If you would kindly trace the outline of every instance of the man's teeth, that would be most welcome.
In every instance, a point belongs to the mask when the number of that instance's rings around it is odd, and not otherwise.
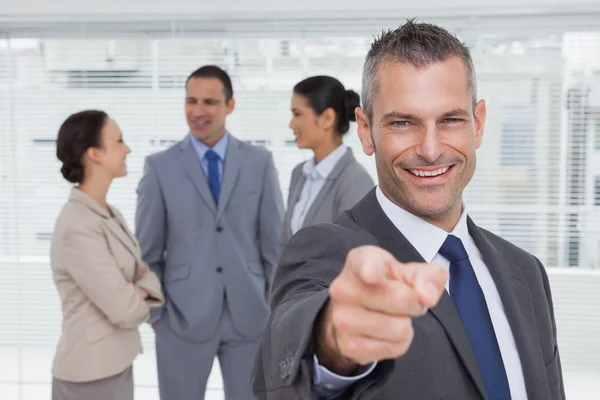
[[[448,171],[450,167],[445,167],[437,170],[429,171],[425,171],[413,169],[409,170],[413,175],[423,177],[433,177],[444,174]]]

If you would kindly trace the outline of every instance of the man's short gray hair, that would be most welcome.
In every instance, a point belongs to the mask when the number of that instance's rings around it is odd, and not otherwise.
[[[362,79],[362,98],[363,108],[369,119],[372,120],[373,100],[378,88],[376,76],[378,70],[383,62],[394,62],[407,63],[417,67],[425,67],[438,62],[443,62],[453,57],[459,57],[464,61],[468,74],[469,88],[472,94],[473,106],[476,102],[476,80],[474,67],[469,48],[452,34],[443,28],[427,23],[417,23],[413,20],[409,20],[397,29],[385,31],[373,42],[365,60]]]

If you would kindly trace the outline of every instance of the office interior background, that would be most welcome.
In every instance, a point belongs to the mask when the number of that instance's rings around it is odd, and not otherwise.
[[[0,0],[0,400],[36,400],[50,398],[50,365],[60,330],[60,309],[49,266],[49,244],[55,219],[71,188],[60,175],[54,142],[60,123],[72,112],[87,108],[105,109],[119,124],[132,151],[128,159],[129,176],[114,182],[108,200],[119,208],[133,228],[137,186],[145,156],[174,144],[187,134],[184,112],[184,81],[191,71],[208,62],[225,67],[232,76],[237,105],[227,124],[230,132],[239,138],[272,150],[285,198],[292,168],[311,154],[296,149],[289,126],[291,89],[296,82],[310,75],[325,74],[337,77],[349,88],[360,90],[362,63],[373,37],[385,29],[398,27],[407,17],[437,23],[451,30],[471,46],[477,72],[479,97],[487,99],[488,115],[483,144],[478,153],[478,168],[464,198],[476,222],[535,254],[547,267],[553,292],[567,394],[570,399],[597,399],[600,383],[600,0],[534,0],[527,6],[516,0],[459,0],[452,2],[429,0],[403,4],[389,0],[219,1],[88,1]],[[141,327],[145,352],[135,363],[136,399],[158,399],[153,334],[148,326]],[[376,179],[373,159],[363,155],[353,126],[345,141]],[[207,399],[223,399],[220,376],[216,360]]]

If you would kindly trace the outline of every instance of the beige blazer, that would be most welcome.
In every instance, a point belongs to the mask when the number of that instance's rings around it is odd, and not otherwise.
[[[112,216],[96,202],[78,189],[73,188],[68,200],[57,219],[51,245],[51,264],[54,280],[61,299],[62,311],[62,332],[53,363],[52,373],[55,378],[73,382],[85,382],[112,376],[127,369],[142,349],[138,326],[148,320],[150,308],[163,306],[164,300],[159,281],[156,276],[141,259],[138,242],[128,228],[123,216],[115,209],[111,207]],[[136,292],[135,284],[150,292],[150,296],[146,301]]]

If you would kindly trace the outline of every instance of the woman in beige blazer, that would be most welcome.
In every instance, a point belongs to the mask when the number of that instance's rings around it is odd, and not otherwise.
[[[313,150],[314,157],[296,166],[293,170],[289,190],[287,206],[279,249],[279,253],[293,234],[303,227],[321,222],[332,222],[344,211],[352,207],[374,187],[374,183],[368,172],[354,157],[350,148],[344,145],[342,138],[349,130],[350,122],[355,120],[355,110],[360,104],[359,94],[351,90],[346,90],[340,81],[330,76],[314,76],[304,79],[295,85],[291,101],[292,117],[290,124],[298,148]]]
[[[62,309],[62,332],[53,363],[52,400],[133,400],[132,362],[142,349],[138,326],[148,320],[150,307],[160,307],[164,301],[159,281],[141,259],[139,246],[121,214],[105,201],[112,179],[127,175],[125,160],[130,149],[124,142],[119,126],[102,111],[88,110],[71,115],[60,127],[57,140],[57,157],[63,164],[61,171],[65,179],[75,185],[56,222],[51,245],[51,263],[54,280],[61,299]]]

